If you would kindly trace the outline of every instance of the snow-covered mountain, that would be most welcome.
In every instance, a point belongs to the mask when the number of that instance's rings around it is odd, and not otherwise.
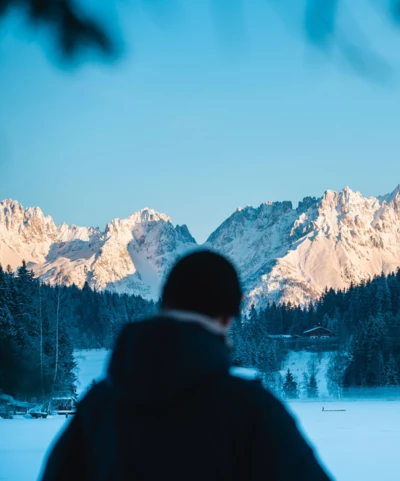
[[[186,226],[173,226],[169,217],[147,208],[133,214],[125,220],[116,219],[107,225],[103,233],[97,229],[64,225],[56,226],[51,217],[45,217],[39,208],[24,209],[19,203],[11,200],[6,200],[0,203],[0,263],[4,266],[9,264],[14,268],[20,265],[23,259],[44,281],[52,283],[59,282],[81,286],[87,281],[94,288],[141,295],[147,298],[158,298],[160,285],[164,275],[179,255],[196,247],[196,243]]]
[[[389,195],[365,198],[358,192],[353,192],[347,187],[340,192],[328,191],[319,199],[307,197],[294,209],[291,202],[265,202],[257,208],[249,207],[238,209],[211,235],[204,246],[212,248],[230,257],[239,269],[249,304],[261,305],[270,299],[303,304],[320,296],[326,287],[343,288],[383,272],[388,273],[400,267],[400,186]],[[182,254],[198,247],[186,226],[174,226],[168,216],[146,208],[123,220],[117,219],[108,224],[103,232],[98,229],[55,224],[51,217],[45,217],[39,208],[24,209],[18,202],[7,200],[0,203],[0,263],[4,266],[10,264],[14,269],[25,259],[30,267],[46,282],[62,282],[82,286],[86,280],[94,288],[142,295],[147,298],[157,298],[162,280],[172,263]]]
[[[306,197],[295,210],[290,202],[267,202],[257,208],[249,207],[239,209],[231,216],[209,237],[207,244],[231,258],[240,270],[245,289],[248,294],[248,306],[252,303],[259,305],[270,299],[303,304],[320,296],[326,287],[343,288],[383,272],[388,273],[400,267],[400,186],[393,192],[385,196],[364,198],[359,192],[353,192],[347,187],[339,192],[327,191],[321,199]]]

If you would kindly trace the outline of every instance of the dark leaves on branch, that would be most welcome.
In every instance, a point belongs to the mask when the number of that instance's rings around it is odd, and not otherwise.
[[[391,5],[391,14],[392,18],[397,25],[399,25],[400,21],[400,0],[392,0]]]
[[[115,51],[115,47],[111,37],[101,23],[90,17],[83,14],[72,0],[0,0],[0,18],[8,13],[12,8],[23,9],[26,13],[28,20],[34,24],[42,24],[48,26],[52,29],[57,40],[57,44],[64,56],[69,58],[76,54],[84,48],[93,48],[106,55],[112,55]]]
[[[306,6],[305,13],[305,19],[304,21],[307,38],[313,43],[326,46],[334,34],[335,28],[335,22],[338,5],[338,0],[309,0]]]

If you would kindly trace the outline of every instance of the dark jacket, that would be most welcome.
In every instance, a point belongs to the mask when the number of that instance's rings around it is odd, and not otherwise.
[[[280,402],[262,388],[259,382],[241,379],[230,375],[229,353],[223,338],[194,323],[183,322],[161,317],[127,326],[120,337],[111,358],[107,378],[92,388],[79,405],[76,414],[52,450],[44,472],[43,481],[126,481],[170,480],[175,481],[251,480],[276,481],[328,481],[329,479],[317,462],[312,451],[300,434],[294,421]]]

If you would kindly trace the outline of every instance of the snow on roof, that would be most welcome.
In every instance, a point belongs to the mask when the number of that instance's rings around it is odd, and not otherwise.
[[[328,332],[333,334],[334,333],[330,330],[321,326],[317,326],[313,328],[305,331],[302,333],[305,334],[321,329]]]
[[[14,401],[14,398],[10,395],[4,394],[0,394],[0,400],[7,401],[5,402],[10,402]]]
[[[34,403],[19,401],[13,400],[8,403],[9,406],[12,406],[18,408],[27,408],[34,407],[35,405]]]

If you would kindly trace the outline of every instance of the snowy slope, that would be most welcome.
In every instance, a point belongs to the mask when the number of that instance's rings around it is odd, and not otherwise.
[[[302,304],[318,298],[327,286],[335,289],[348,287],[351,282],[357,283],[382,272],[389,273],[400,267],[400,186],[388,196],[377,198],[365,198],[358,192],[353,192],[347,187],[339,192],[327,191],[321,199],[305,198],[295,210],[290,202],[267,202],[257,208],[249,207],[239,209],[230,217],[209,237],[207,244],[231,258],[241,272],[243,284],[248,295],[248,305],[264,303],[268,300],[283,301]]]
[[[159,294],[158,290],[164,275],[179,255],[196,247],[196,243],[186,226],[173,226],[169,217],[147,208],[133,214],[126,219],[116,219],[108,224],[103,232],[97,229],[65,225],[56,226],[51,217],[45,217],[39,208],[24,209],[18,202],[7,200],[0,203],[0,261],[3,266],[10,264],[14,269],[24,260],[44,281],[52,283],[61,282],[69,285],[73,283],[81,287],[87,280],[93,288],[141,295],[147,298],[157,299]]]
[[[289,368],[300,388],[303,381],[303,373],[307,373],[309,370],[309,362],[314,360],[316,368],[316,377],[318,385],[319,395],[320,398],[324,398],[329,397],[326,375],[331,353],[329,352],[322,352],[318,354],[305,351],[290,351],[282,369],[280,372],[283,378]]]
[[[353,192],[347,187],[340,192],[328,191],[319,199],[307,197],[294,209],[291,202],[265,202],[257,208],[249,207],[237,210],[211,235],[205,245],[222,253],[231,258],[239,270],[247,297],[247,305],[261,305],[269,300],[304,304],[319,297],[326,288],[344,288],[383,272],[388,273],[400,267],[400,186],[389,195],[365,198],[358,192]],[[146,208],[123,220],[117,219],[109,223],[104,230],[65,225],[56,226],[50,216],[46,218],[39,208],[25,209],[15,201],[6,200],[0,203],[0,262],[4,267],[8,264],[15,268],[25,259],[41,278],[50,283],[61,282],[82,286],[86,280],[94,288],[141,295],[147,298],[157,299],[161,282],[171,265],[180,255],[198,247],[186,226],[174,226],[168,216]]]
[[[87,392],[91,385],[93,380],[97,382],[105,378],[111,351],[103,349],[97,350],[83,350],[74,352],[74,357],[77,364],[75,371],[77,378],[76,384],[78,396],[82,396]]]

